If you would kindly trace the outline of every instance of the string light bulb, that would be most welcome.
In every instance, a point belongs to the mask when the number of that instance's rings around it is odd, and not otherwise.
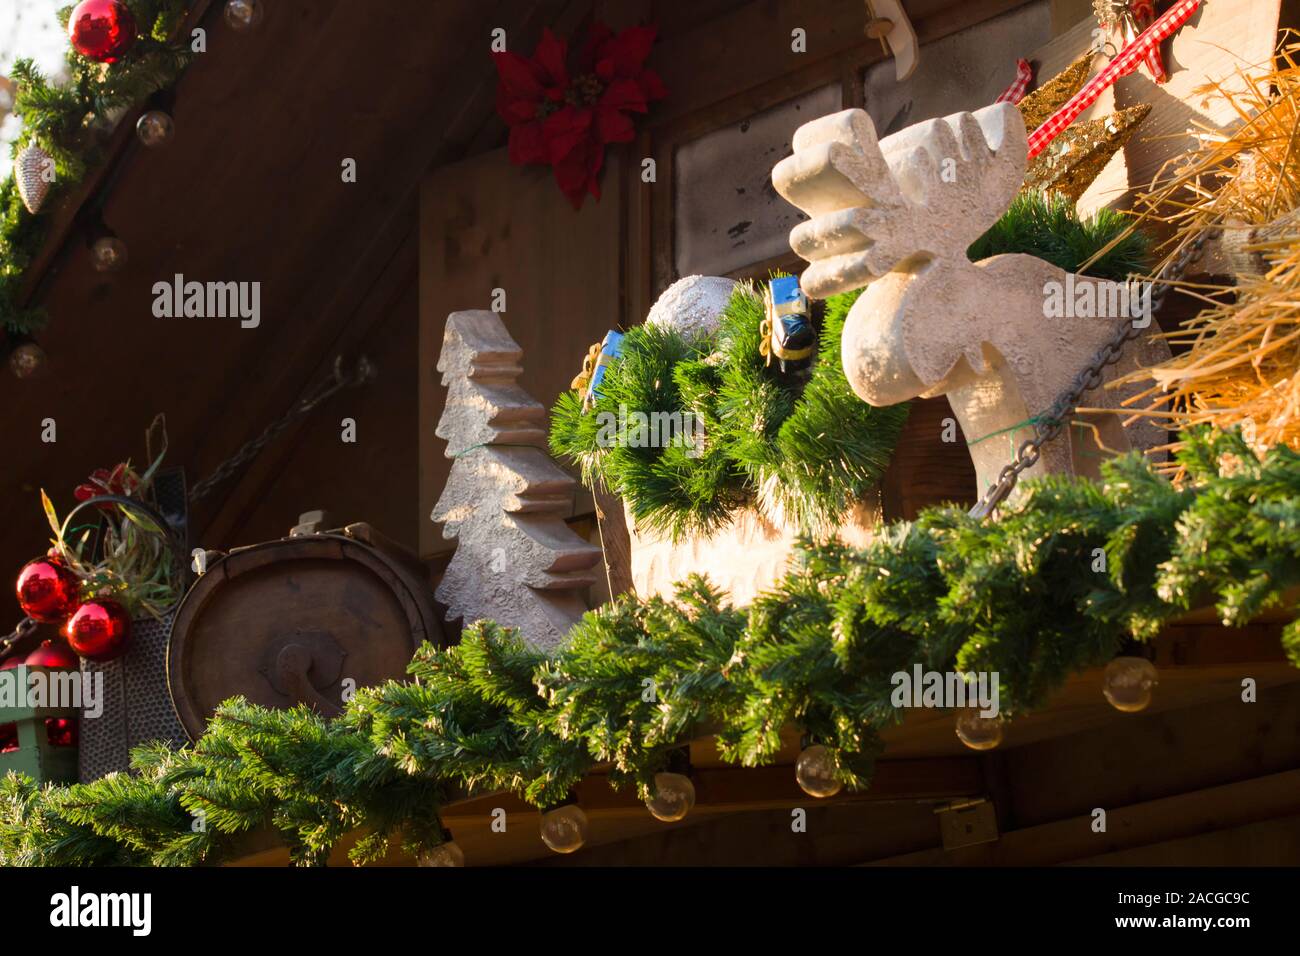
[[[977,708],[960,712],[956,720],[955,729],[958,737],[968,748],[979,751],[986,751],[996,748],[1003,740],[1005,722],[1000,714],[992,717],[983,716]]]
[[[420,856],[417,863],[422,867],[465,867],[465,856],[463,850],[455,841],[450,831],[443,829],[443,842]]]
[[[260,0],[228,0],[224,9],[224,18],[226,22],[232,29],[242,32],[250,30],[259,25],[264,15],[264,8]]]
[[[696,790],[690,774],[689,748],[682,748],[671,753],[666,771],[655,773],[653,780],[653,794],[644,802],[651,815],[662,822],[677,822],[685,818],[695,806]]]
[[[543,811],[541,819],[540,830],[541,839],[548,848],[557,853],[566,854],[575,852],[585,844],[588,833],[588,820],[586,814],[576,802],[567,802],[559,806]]]
[[[174,131],[174,122],[171,116],[163,110],[153,109],[142,114],[136,124],[137,137],[143,145],[149,148],[155,148],[167,145],[171,141]]]
[[[1158,682],[1156,667],[1146,658],[1131,656],[1122,656],[1109,661],[1103,673],[1103,693],[1107,701],[1117,710],[1127,713],[1140,712],[1149,706],[1153,697],[1153,689]]]
[[[91,252],[92,264],[95,270],[102,273],[111,273],[119,271],[126,263],[128,257],[126,244],[115,235],[104,235],[94,240],[91,246]]]
[[[27,339],[18,342],[9,353],[8,362],[11,371],[17,379],[24,380],[35,378],[45,371],[48,364],[48,358],[43,348],[33,340]]]
[[[808,738],[802,751],[796,762],[795,770],[797,783],[803,791],[811,796],[819,798],[829,798],[839,793],[842,788],[842,783],[837,776],[837,761],[829,748]]]

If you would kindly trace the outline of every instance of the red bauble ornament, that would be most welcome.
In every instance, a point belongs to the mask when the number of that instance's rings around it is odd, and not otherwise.
[[[19,749],[17,726],[14,722],[8,724],[0,725],[0,754],[12,752]]]
[[[47,738],[50,745],[56,747],[75,747],[78,743],[78,730],[76,718],[47,718],[45,722]]]
[[[127,6],[119,0],[83,0],[73,9],[68,22],[69,37],[74,48],[82,55],[97,62],[112,63],[120,59],[134,44],[136,37],[136,24]]]
[[[64,631],[72,650],[82,657],[93,661],[104,662],[115,659],[123,654],[130,631],[130,617],[119,603],[106,599],[97,599],[83,603],[68,621]]]
[[[0,663],[0,670],[10,669],[15,668],[24,664],[25,660],[20,656],[15,655],[6,659]]]
[[[62,623],[76,610],[78,603],[79,582],[75,574],[59,561],[48,558],[39,558],[26,564],[18,576],[16,589],[19,603],[24,613],[35,620],[44,623]]]
[[[78,658],[67,645],[62,642],[57,642],[46,640],[36,649],[29,654],[24,663],[29,666],[38,666],[50,669],[71,670],[78,669],[79,664]]]

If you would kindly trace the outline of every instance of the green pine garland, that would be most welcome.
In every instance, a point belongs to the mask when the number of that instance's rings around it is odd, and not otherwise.
[[[449,784],[517,792],[539,807],[554,804],[599,763],[609,765],[612,783],[646,789],[672,749],[693,738],[715,733],[725,760],[749,766],[772,762],[788,725],[812,734],[831,748],[847,786],[868,787],[881,731],[901,719],[891,700],[891,675],[920,663],[929,671],[999,672],[1002,713],[1013,717],[1042,706],[1070,674],[1110,660],[1128,639],[1150,640],[1166,620],[1213,601],[1228,626],[1240,626],[1300,583],[1300,456],[1282,446],[1258,459],[1237,434],[1193,433],[1180,457],[1189,481],[1177,489],[1135,455],[1106,463],[1101,483],[1055,476],[1029,483],[1024,499],[993,521],[978,521],[956,507],[929,511],[919,521],[891,526],[865,551],[828,544],[807,548],[799,565],[748,610],[730,608],[702,578],[685,582],[675,601],[622,599],[585,615],[564,649],[550,656],[526,648],[514,634],[486,621],[470,627],[456,648],[420,650],[407,681],[361,690],[340,718],[328,722],[304,709],[272,711],[237,700],[223,704],[199,743],[176,754],[156,745],[135,751],[136,775],[116,775],[85,785],[39,787],[15,774],[0,781],[0,865],[179,865],[218,861],[238,852],[237,835],[270,825],[279,830],[299,864],[321,864],[345,832],[366,832],[351,856],[358,863],[379,859],[394,839],[416,854],[441,841],[437,810]],[[1289,660],[1300,667],[1300,621],[1282,633]]]
[[[103,160],[102,133],[118,110],[142,104],[149,95],[174,84],[190,58],[189,46],[170,42],[185,14],[186,0],[125,0],[142,34],[127,55],[114,64],[98,64],[69,49],[68,59],[68,83],[54,86],[27,58],[15,62],[10,77],[19,85],[13,112],[23,120],[22,133],[12,148],[14,157],[34,139],[54,160],[56,177],[40,215],[30,214],[23,205],[12,176],[0,183],[0,327],[15,335],[38,330],[46,320],[42,309],[21,306],[20,292],[26,270],[40,250],[46,234],[46,211],[86,176],[87,171]],[[65,6],[57,12],[65,31],[71,7]]]
[[[691,534],[710,534],[726,523],[738,508],[758,502],[770,516],[787,516],[807,532],[823,534],[835,528],[883,473],[907,415],[907,406],[872,408],[852,393],[840,361],[839,343],[847,314],[860,292],[831,298],[818,334],[819,346],[808,376],[783,375],[761,355],[759,326],[765,314],[762,299],[752,285],[741,283],[732,294],[717,334],[688,341],[675,331],[639,325],[626,334],[620,359],[606,374],[599,398],[585,415],[578,392],[563,393],[553,408],[550,440],[553,453],[577,462],[588,487],[599,481],[627,502],[639,528],[678,539]],[[603,423],[619,419],[621,410],[694,415],[703,425],[703,442],[679,440],[665,447],[641,447],[633,421],[610,436]]]

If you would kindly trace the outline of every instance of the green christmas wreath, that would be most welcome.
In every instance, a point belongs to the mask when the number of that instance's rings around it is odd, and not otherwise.
[[[840,362],[839,343],[844,321],[858,293],[833,297],[827,303],[818,336],[818,350],[809,370],[801,374],[782,374],[764,361],[759,328],[765,314],[762,297],[750,283],[740,283],[733,292],[716,333],[691,340],[674,331],[644,324],[626,333],[619,360],[609,369],[594,405],[584,412],[580,393],[564,393],[552,411],[551,450],[578,463],[588,486],[597,480],[628,503],[638,527],[676,539],[691,534],[709,534],[726,524],[736,509],[755,504],[770,517],[790,520],[802,530],[819,534],[832,529],[882,475],[907,415],[907,407],[873,408],[852,393]],[[658,420],[677,423],[669,442],[647,433]]]

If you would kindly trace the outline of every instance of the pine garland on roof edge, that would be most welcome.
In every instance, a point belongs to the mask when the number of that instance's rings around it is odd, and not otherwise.
[[[16,60],[9,77],[18,84],[13,113],[22,119],[22,132],[11,148],[14,157],[35,139],[54,161],[56,178],[39,214],[33,215],[24,207],[12,176],[0,182],[0,328],[14,335],[36,331],[46,322],[43,309],[19,305],[24,276],[45,238],[48,213],[104,156],[102,139],[121,110],[142,104],[149,95],[173,85],[190,60],[189,46],[171,40],[186,15],[187,0],[125,0],[141,33],[132,49],[119,61],[105,65],[86,59],[69,46],[67,58],[68,82],[55,84],[42,74],[29,58]],[[56,8],[65,33],[71,5],[51,4]]]
[[[794,725],[830,746],[847,786],[868,787],[883,730],[901,718],[890,701],[891,675],[921,663],[927,670],[1000,673],[1002,713],[1012,717],[1040,707],[1071,673],[1107,662],[1128,639],[1150,640],[1167,619],[1213,601],[1227,625],[1241,625],[1300,583],[1300,455],[1280,446],[1259,459],[1238,435],[1198,432],[1179,455],[1189,481],[1176,488],[1135,455],[1107,462],[1101,483],[1052,476],[1028,484],[1025,499],[984,523],[955,508],[931,510],[915,522],[896,524],[865,550],[809,545],[799,565],[749,609],[730,608],[702,578],[683,583],[676,601],[622,599],[585,615],[564,650],[546,657],[489,621],[471,626],[454,649],[422,648],[411,668],[411,680],[360,690],[341,717],[328,722],[304,709],[274,712],[237,699],[223,704],[199,743],[176,753],[158,745],[136,749],[134,775],[114,775],[87,785],[39,787],[14,774],[0,781],[0,865],[190,865],[219,861],[238,852],[237,836],[269,825],[280,832],[298,864],[322,864],[344,833],[365,832],[350,854],[357,864],[380,859],[394,840],[415,854],[442,841],[437,811],[448,785],[517,792],[539,807],[554,804],[597,764],[609,764],[611,783],[646,788],[671,751],[708,728],[726,760],[751,767],[773,760],[783,726]],[[1300,621],[1282,632],[1288,658],[1300,667]],[[1106,554],[1105,570],[1097,571],[1096,548]]]

